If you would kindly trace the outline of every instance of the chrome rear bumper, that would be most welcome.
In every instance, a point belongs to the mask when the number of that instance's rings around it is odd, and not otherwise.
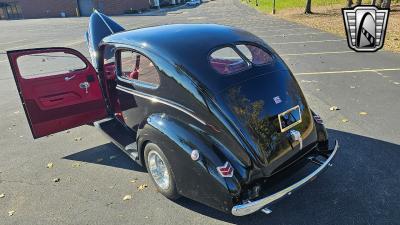
[[[255,201],[242,204],[234,206],[231,211],[234,216],[244,216],[255,212],[265,207],[273,202],[286,196],[291,194],[291,192],[297,189],[313,179],[329,165],[331,161],[334,157],[339,147],[338,141],[336,139],[334,148],[331,154],[326,161],[323,162],[317,169],[307,176],[297,182],[286,188],[276,193],[261,199]]]

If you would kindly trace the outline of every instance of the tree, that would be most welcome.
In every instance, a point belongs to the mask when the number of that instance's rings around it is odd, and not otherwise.
[[[372,0],[371,3],[371,5],[376,5],[376,0]]]
[[[383,0],[382,4],[381,5],[382,8],[386,8],[389,9],[391,4],[391,0]]]
[[[362,0],[357,0],[356,3],[356,5],[361,5],[362,4]]]
[[[351,8],[352,4],[353,6],[353,1],[352,0],[348,0],[347,3],[347,8]]]
[[[312,13],[311,8],[311,0],[307,0],[306,4],[305,13],[306,14],[311,14]]]

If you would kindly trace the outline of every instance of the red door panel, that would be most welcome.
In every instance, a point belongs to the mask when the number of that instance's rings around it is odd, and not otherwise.
[[[97,74],[97,72],[86,58],[76,50],[65,48],[48,48],[44,49],[35,49],[11,51],[7,52],[10,63],[18,89],[34,139],[82,125],[87,124],[106,117],[106,109]],[[72,62],[81,61],[82,65],[78,70],[75,65],[69,65],[69,60]],[[44,72],[39,75],[35,72]]]

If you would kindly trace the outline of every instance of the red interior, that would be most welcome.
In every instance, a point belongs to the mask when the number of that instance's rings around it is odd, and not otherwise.
[[[107,115],[104,101],[96,71],[87,59],[76,50],[65,48],[51,48],[47,49],[36,49],[7,52],[10,61],[16,82],[20,93],[21,99],[24,103],[24,107],[34,138],[37,138],[68,129],[93,122],[103,118]],[[18,68],[17,61],[19,56],[43,53],[49,53],[52,52],[63,52],[76,55],[88,66],[84,69],[61,74],[50,74],[40,77],[27,79],[22,77]],[[80,83],[88,82],[90,86],[87,91],[81,88]],[[66,81],[64,77],[73,77],[73,79]]]
[[[221,74],[229,74],[241,71],[247,68],[248,66],[241,58],[239,59],[226,59],[214,58],[210,60],[210,62],[211,66]]]

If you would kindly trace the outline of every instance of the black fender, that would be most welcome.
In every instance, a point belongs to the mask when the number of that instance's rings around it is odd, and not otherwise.
[[[312,110],[311,110],[314,121],[315,127],[316,127],[318,144],[318,149],[323,150],[328,150],[329,146],[328,133],[321,119],[318,121],[317,122],[316,117],[320,117]]]
[[[179,193],[184,196],[219,210],[229,213],[241,191],[240,183],[236,177],[241,176],[247,172],[245,168],[224,146],[209,134],[192,123],[184,122],[179,119],[164,113],[150,115],[139,127],[137,140],[140,160],[144,166],[143,149],[147,142],[153,142],[159,146],[170,162]],[[224,165],[228,160],[234,168],[235,175],[230,178],[223,178],[217,171],[215,167]],[[191,160],[191,152],[195,149],[199,151],[200,157],[197,161]]]

